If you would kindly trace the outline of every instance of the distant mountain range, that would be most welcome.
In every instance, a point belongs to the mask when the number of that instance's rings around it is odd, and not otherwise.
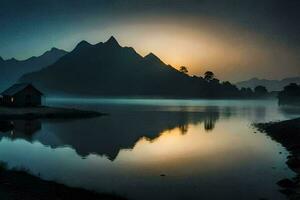
[[[36,57],[35,56],[25,60],[20,61],[13,58],[11,59],[5,60],[0,57],[0,89],[1,91],[8,87],[17,81],[24,74],[39,70],[47,66],[52,64],[58,60],[60,58],[68,53],[68,52],[56,48],[52,48],[52,49],[44,53],[43,55]]]
[[[238,90],[229,84],[223,85],[218,82],[214,82],[214,84],[209,83],[202,78],[196,77],[191,77],[186,74],[180,72],[171,66],[164,63],[155,55],[151,53],[144,57],[138,54],[132,47],[121,47],[115,38],[111,37],[107,42],[93,45],[85,41],[80,42],[73,51],[67,54],[51,65],[38,71],[24,75],[19,82],[31,82],[41,89],[47,94],[52,95],[78,95],[101,96],[169,96],[190,97],[195,96],[199,97],[216,96],[221,96],[223,92],[218,92],[209,88],[208,85],[214,85],[215,88],[221,91],[226,91],[225,87],[229,87],[232,97],[232,90],[237,96]]]
[[[260,85],[265,86],[268,90],[269,91],[279,91],[283,90],[284,86],[286,86],[291,83],[295,83],[300,84],[300,77],[289,77],[291,78],[287,78],[280,80],[271,80],[254,78],[244,81],[236,83],[236,85],[240,88],[244,87],[246,88],[248,87],[253,89],[257,86]]]

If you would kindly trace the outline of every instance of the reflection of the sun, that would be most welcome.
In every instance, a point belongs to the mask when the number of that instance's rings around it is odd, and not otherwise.
[[[236,118],[229,120],[220,122],[208,133],[203,124],[189,125],[186,133],[183,134],[180,127],[162,132],[159,137],[152,140],[145,138],[141,138],[135,145],[132,150],[121,150],[115,161],[117,163],[121,162],[123,166],[133,169],[141,168],[156,173],[159,171],[172,171],[177,174],[195,173],[196,169],[199,173],[217,169],[224,170],[237,167],[239,164],[243,165],[258,156],[271,155],[275,148],[279,148],[263,134],[255,134],[249,133],[249,125],[246,121],[241,123],[240,119]],[[233,125],[236,128],[232,129]]]

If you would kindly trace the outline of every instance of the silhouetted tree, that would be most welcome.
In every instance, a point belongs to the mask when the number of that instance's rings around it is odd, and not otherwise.
[[[255,89],[254,90],[256,95],[259,96],[264,96],[268,94],[268,92],[266,88],[266,87],[260,85],[260,86],[255,87]]]
[[[300,85],[298,85],[295,83],[290,83],[289,85],[285,86],[283,91],[286,93],[290,93],[288,94],[293,95],[299,96],[300,89]]]
[[[222,83],[222,87],[223,85],[222,89],[219,92],[219,93],[225,95],[223,96],[232,97],[236,97],[241,96],[240,93],[239,89],[234,85],[229,82],[230,81],[226,81]]]
[[[248,88],[242,87],[240,91],[241,91],[241,93],[242,97],[247,98],[252,98],[254,94],[253,90],[250,88]]]
[[[285,86],[283,91],[279,92],[278,97],[280,106],[281,105],[285,105],[283,104],[292,105],[300,105],[300,85],[297,85],[296,83],[292,83],[286,86]]]
[[[213,72],[209,71],[208,71],[204,73],[204,79],[209,82],[209,81],[213,80],[215,75],[214,74]]]
[[[187,67],[183,66],[181,66],[179,71],[182,73],[187,74],[188,72],[188,71]]]
[[[214,84],[219,84],[220,82],[220,80],[215,78],[213,78],[210,82]]]
[[[242,87],[241,90],[242,93],[246,93],[247,89],[244,87]]]

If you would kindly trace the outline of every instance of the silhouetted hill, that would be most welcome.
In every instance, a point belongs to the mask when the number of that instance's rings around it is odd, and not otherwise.
[[[55,48],[52,48],[52,49],[44,53],[43,55],[36,57],[35,56],[25,60],[20,61],[13,58],[8,60],[5,60],[0,57],[0,89],[1,91],[8,87],[18,80],[21,76],[27,73],[39,70],[47,66],[52,64],[67,53],[66,51]]]
[[[266,87],[268,90],[269,91],[282,91],[285,86],[290,84],[291,83],[296,83],[300,84],[300,77],[289,77],[291,78],[287,78],[280,80],[271,80],[254,78],[250,79],[249,80],[236,83],[236,85],[240,88],[244,87],[248,87],[253,89],[257,86],[261,85]]]
[[[64,94],[73,95],[106,96],[156,96],[179,97],[222,97],[226,96],[226,88],[229,88],[229,96],[240,96],[239,92],[237,88],[229,83],[221,84],[215,79],[209,82],[200,77],[191,77],[162,62],[159,58],[152,53],[144,57],[140,55],[131,47],[122,47],[113,36],[106,42],[93,45],[85,41],[80,42],[74,49],[74,50],[60,59],[52,65],[39,71],[24,75],[19,82],[31,82],[43,90],[46,94],[55,95],[60,95]]]

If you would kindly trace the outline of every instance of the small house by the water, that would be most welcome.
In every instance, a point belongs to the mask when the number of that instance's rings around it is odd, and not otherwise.
[[[29,107],[40,106],[42,102],[42,97],[43,95],[41,91],[40,91],[31,84],[27,84],[23,83],[21,84],[16,84],[7,89],[3,92],[0,94],[2,95],[1,99],[1,103],[3,106],[18,107]]]

